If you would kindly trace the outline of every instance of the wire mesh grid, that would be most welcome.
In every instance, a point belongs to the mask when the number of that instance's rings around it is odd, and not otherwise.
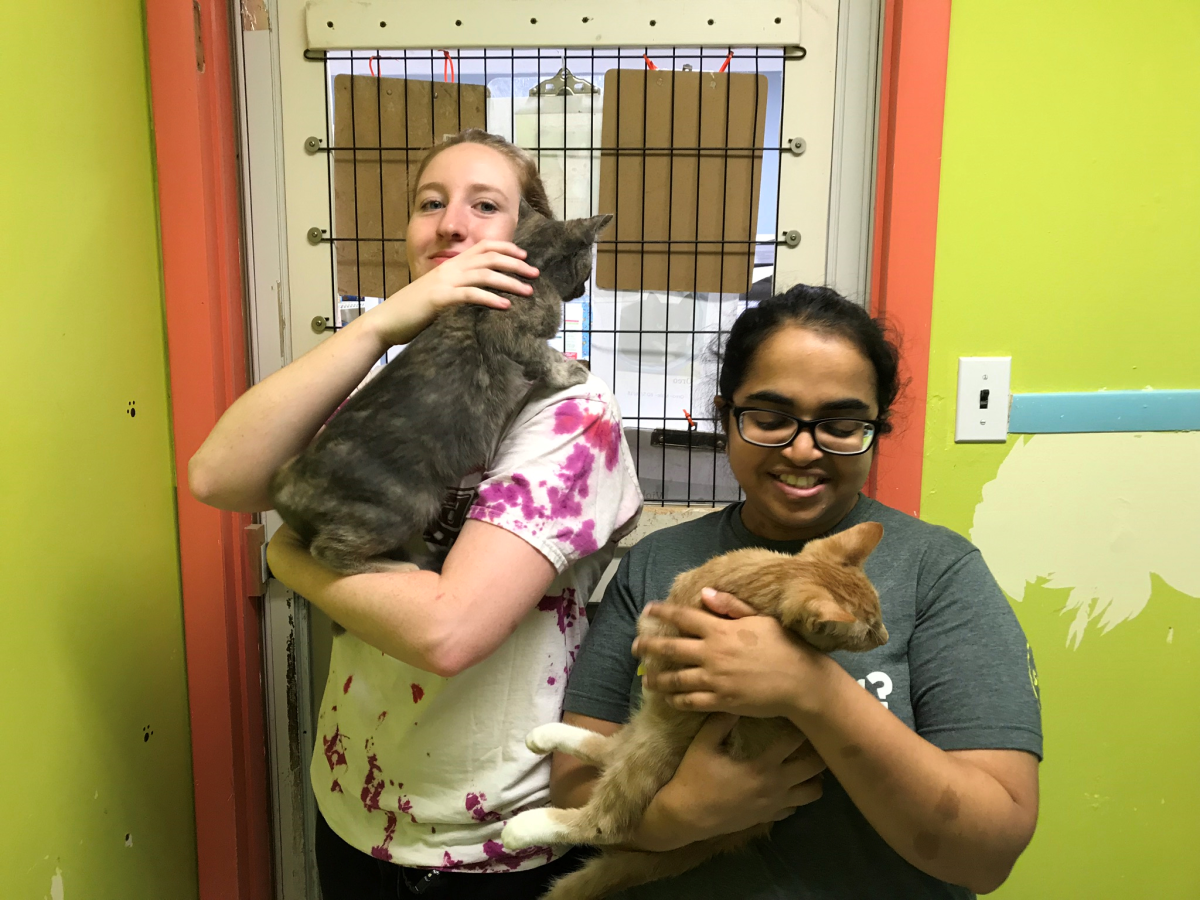
[[[783,154],[797,147],[782,145],[783,50],[774,48],[640,48],[330,51],[305,54],[325,69],[326,137],[314,151],[327,154],[331,231],[319,236],[330,252],[333,327],[340,327],[408,282],[404,232],[411,209],[411,177],[428,146],[466,127],[482,127],[523,147],[537,160],[555,214],[570,219],[611,211],[616,220],[597,243],[597,263],[584,296],[564,304],[562,328],[550,344],[588,365],[616,394],[646,500],[666,504],[719,505],[742,498],[724,455],[724,436],[711,411],[722,338],[739,312],[775,290],[774,265],[779,245],[779,170]]]

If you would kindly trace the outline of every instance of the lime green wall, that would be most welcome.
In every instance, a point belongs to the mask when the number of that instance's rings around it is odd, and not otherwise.
[[[5,324],[0,380],[3,385],[3,426],[0,430],[0,724],[0,898],[108,899],[196,897],[197,886],[187,706],[151,129],[142,6],[138,1],[2,3],[5,47],[0,54],[0,203],[6,228],[0,249]]]
[[[952,15],[933,311],[922,516],[968,534],[985,489],[1015,445],[954,445],[953,424],[957,356],[1012,354],[1014,392],[1200,387],[1200,4],[1190,0],[1079,3],[1072,0],[955,0]],[[1042,767],[1043,813],[1035,840],[1000,894],[1014,899],[1200,897],[1200,762],[1200,716],[1195,673],[1200,670],[1200,602],[1146,571],[1151,598],[1141,614],[1106,631],[1091,627],[1077,648],[1067,645],[1066,592],[1034,578],[1014,604],[1039,658],[1048,758]],[[1096,462],[1095,491],[1112,492],[1137,476],[1137,454]],[[1055,496],[1057,481],[1052,471],[1033,490]],[[1164,537],[1181,524],[1166,513],[1160,519]],[[1033,495],[991,499],[1033,503]],[[1065,477],[1073,461],[1064,459],[1058,472]],[[1196,453],[1177,465],[1195,468]],[[1113,548],[1097,543],[1097,560]],[[1080,536],[1095,524],[1080,521]]]

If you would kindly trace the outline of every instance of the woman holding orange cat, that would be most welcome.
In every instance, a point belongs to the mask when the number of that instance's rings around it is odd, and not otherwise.
[[[975,547],[948,530],[921,522],[862,495],[876,438],[887,431],[889,410],[897,392],[897,350],[867,313],[829,289],[798,286],[742,313],[724,348],[715,412],[728,434],[728,460],[746,501],[647,537],[627,554],[606,593],[568,687],[564,721],[604,733],[617,731],[643,687],[628,649],[682,666],[646,682],[678,708],[712,713],[671,781],[658,793],[642,824],[639,846],[658,851],[776,820],[771,837],[673,878],[629,889],[628,900],[680,898],[967,898],[1001,884],[1034,832],[1038,801],[1038,763],[1042,751],[1039,703],[1031,653],[1015,617]],[[865,653],[821,654],[733,596],[706,592],[707,611],[650,603],[665,597],[675,576],[729,550],[752,545],[795,554],[809,540],[869,521],[882,523],[885,535],[864,566],[880,595],[889,643]],[[741,765],[723,757],[719,744],[737,716],[786,716],[806,735],[808,743],[785,742],[765,758]],[[580,806],[588,797],[595,771],[563,754],[555,756],[552,795],[560,806]],[[637,639],[636,622],[643,610],[677,626],[683,637]]]
[[[576,864],[575,856],[546,846],[508,854],[498,840],[504,820],[516,811],[548,803],[549,764],[524,748],[527,730],[560,714],[565,681],[586,626],[582,608],[611,556],[618,537],[632,527],[642,500],[612,393],[594,375],[581,385],[530,399],[505,434],[488,470],[448,490],[441,515],[424,537],[447,553],[441,571],[395,572],[341,576],[320,566],[286,525],[277,532],[267,552],[272,573],[346,629],[335,636],[310,773],[318,804],[317,861],[325,900],[379,900],[405,897],[525,900]],[[270,508],[268,481],[282,464],[302,450],[390,347],[409,342],[444,309],[467,302],[503,309],[510,304],[493,290],[528,296],[537,270],[525,263],[525,251],[512,243],[521,199],[552,215],[535,164],[524,152],[500,138],[470,129],[430,150],[418,170],[406,240],[412,283],[344,327],[312,351],[249,390],[226,412],[189,465],[189,484],[199,500],[227,509],[258,511]]]

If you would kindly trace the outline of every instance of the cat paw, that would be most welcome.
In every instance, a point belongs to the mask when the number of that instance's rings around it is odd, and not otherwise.
[[[547,387],[557,391],[581,384],[587,381],[589,376],[589,369],[577,360],[572,360],[560,355],[552,364],[544,380]]]
[[[510,851],[523,849],[528,847],[563,842],[565,837],[565,828],[553,818],[554,810],[546,808],[522,812],[508,822],[503,829],[501,836],[501,842],[506,850]]]
[[[537,727],[528,734],[525,741],[527,748],[535,754],[542,755],[558,750],[570,753],[570,748],[577,742],[576,727],[560,723],[549,723]]]
[[[566,375],[565,382],[567,387],[578,385],[587,381],[590,373],[588,368],[578,361],[573,361]]]

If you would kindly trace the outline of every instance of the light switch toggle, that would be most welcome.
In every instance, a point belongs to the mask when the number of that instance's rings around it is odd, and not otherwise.
[[[955,442],[1003,442],[1007,441],[1010,397],[1011,357],[961,357],[959,361],[955,437]]]

